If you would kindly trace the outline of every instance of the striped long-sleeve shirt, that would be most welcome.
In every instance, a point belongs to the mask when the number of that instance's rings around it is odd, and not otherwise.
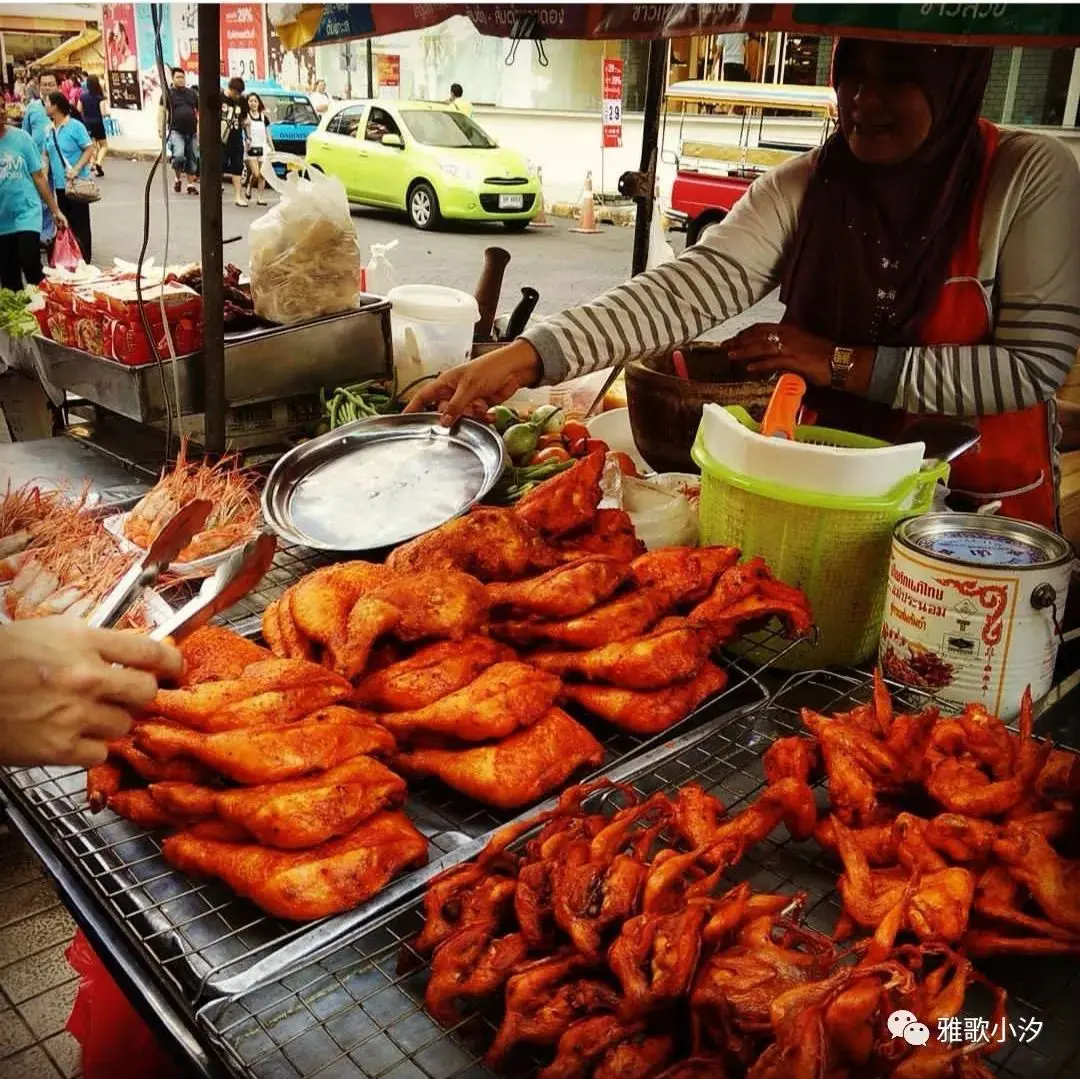
[[[969,415],[1015,411],[1052,397],[1063,383],[1080,350],[1080,170],[1070,150],[1060,141],[1033,133],[1005,131],[992,166],[981,224],[979,278],[994,316],[993,340],[983,345],[878,347],[868,397],[905,411]],[[784,253],[795,232],[798,213],[816,155],[816,150],[775,168],[757,180],[724,221],[706,230],[702,241],[677,258],[612,289],[594,301],[538,323],[524,334],[542,358],[545,383],[559,382],[631,359],[651,356],[682,345],[751,306],[777,286]],[[858,266],[831,265],[820,272],[858,273]]]

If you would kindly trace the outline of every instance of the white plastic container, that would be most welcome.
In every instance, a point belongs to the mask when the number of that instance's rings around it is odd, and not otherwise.
[[[399,387],[426,375],[433,375],[466,362],[471,357],[473,328],[479,317],[478,305],[473,297],[456,289],[434,285],[399,285],[389,291],[388,298],[392,304],[391,322],[395,369]]]
[[[851,448],[764,437],[742,424],[727,408],[710,403],[704,405],[701,430],[709,454],[729,469],[750,478],[780,484],[800,490],[850,497],[883,497],[902,480],[920,469],[925,449],[921,442],[876,448]]]
[[[374,243],[370,245],[370,260],[365,269],[365,288],[369,293],[379,296],[387,296],[394,287],[395,279],[394,268],[388,257],[388,253],[396,247],[399,241],[395,239],[387,243]]]
[[[649,481],[623,477],[621,487],[622,508],[629,514],[638,537],[649,550],[672,546],[694,546],[697,542],[696,522],[688,498]]]

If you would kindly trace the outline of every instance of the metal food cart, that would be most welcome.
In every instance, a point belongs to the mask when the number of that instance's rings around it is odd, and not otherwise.
[[[400,962],[403,947],[420,923],[418,899],[425,880],[446,865],[471,857],[506,818],[422,784],[411,791],[409,809],[429,840],[434,860],[356,911],[311,925],[289,926],[267,917],[217,884],[195,884],[163,863],[156,839],[115,818],[90,818],[82,794],[84,775],[76,769],[9,768],[0,778],[12,824],[45,863],[74,915],[119,983],[189,1074],[208,1076],[439,1079],[487,1075],[478,1060],[490,1031],[489,1019],[476,1015],[445,1031],[423,1012],[424,963]],[[870,34],[980,43],[1032,39],[1041,44],[1080,44],[1080,13],[1040,5],[1040,22],[985,14],[983,5],[917,9],[803,6],[557,5],[538,12],[522,4],[482,8],[435,4],[402,9],[373,5],[337,41],[430,23],[467,12],[484,32],[536,41],[546,36],[652,38],[641,170],[624,178],[622,188],[640,203],[633,269],[645,264],[666,49],[660,38],[747,27],[835,32],[838,25]],[[719,792],[729,809],[754,796],[762,785],[761,754],[773,736],[797,731],[799,708],[838,709],[868,695],[866,672],[814,672],[789,678],[772,669],[729,658],[730,689],[671,732],[648,740],[613,734],[602,771],[647,793],[694,780]],[[1080,1075],[1080,1034],[1069,1013],[1079,970],[1067,960],[1031,960],[1001,970],[1018,1013],[1041,1016],[1054,1034],[1041,1045],[1012,1045],[996,1062],[1002,1075],[1021,1077]],[[229,353],[246,345],[228,342],[214,313],[214,284],[206,290],[208,345],[201,363],[187,361],[181,384],[191,387],[190,411],[203,415],[207,449],[224,449],[229,403],[249,399],[241,364],[230,374]],[[828,925],[835,910],[835,872],[809,845],[774,838],[746,859],[746,878],[764,889],[789,884],[811,893],[810,924]],[[54,376],[76,381],[85,397],[107,383],[113,408],[139,423],[154,422],[160,405],[150,378],[57,352],[47,361]],[[203,268],[208,283],[221,279],[220,156],[214,90],[203,99]],[[320,555],[302,548],[285,547],[258,590],[226,615],[226,622],[247,636],[258,632],[260,612],[293,581],[320,563]],[[1080,745],[1068,678],[1041,715],[1042,731],[1065,745]],[[216,88],[219,52],[217,9],[205,4],[199,11],[201,81]],[[102,466],[98,481],[106,501],[131,497],[131,474]],[[58,473],[92,472],[79,458],[54,462]],[[46,463],[34,457],[38,476]]]

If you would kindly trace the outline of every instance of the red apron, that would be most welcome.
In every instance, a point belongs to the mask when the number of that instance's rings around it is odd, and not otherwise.
[[[1022,519],[1053,529],[1057,528],[1057,511],[1049,405],[1042,403],[1024,410],[973,418],[981,433],[981,442],[953,463],[948,484],[952,490],[982,502],[1002,500],[1001,515]],[[986,158],[969,225],[950,263],[949,273],[935,308],[920,334],[922,345],[978,345],[992,339],[992,313],[979,280],[979,234],[990,171],[999,143],[999,130],[987,121],[979,121],[986,149]],[[905,415],[905,425],[917,417]]]

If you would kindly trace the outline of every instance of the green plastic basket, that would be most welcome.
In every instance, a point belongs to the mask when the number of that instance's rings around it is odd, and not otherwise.
[[[883,612],[893,529],[898,521],[930,510],[936,484],[948,477],[947,463],[906,477],[884,496],[876,498],[848,497],[811,492],[755,479],[729,469],[706,451],[700,427],[691,454],[701,470],[700,528],[701,544],[738,546],[745,557],[763,556],[777,578],[802,589],[809,599],[819,635],[817,646],[799,645],[773,664],[786,670],[864,663],[877,647]],[[796,427],[795,441],[853,448],[879,448],[889,443],[837,430],[804,426]],[[760,663],[776,655],[751,634],[737,648]],[[727,410],[755,432],[760,428],[741,407]]]

